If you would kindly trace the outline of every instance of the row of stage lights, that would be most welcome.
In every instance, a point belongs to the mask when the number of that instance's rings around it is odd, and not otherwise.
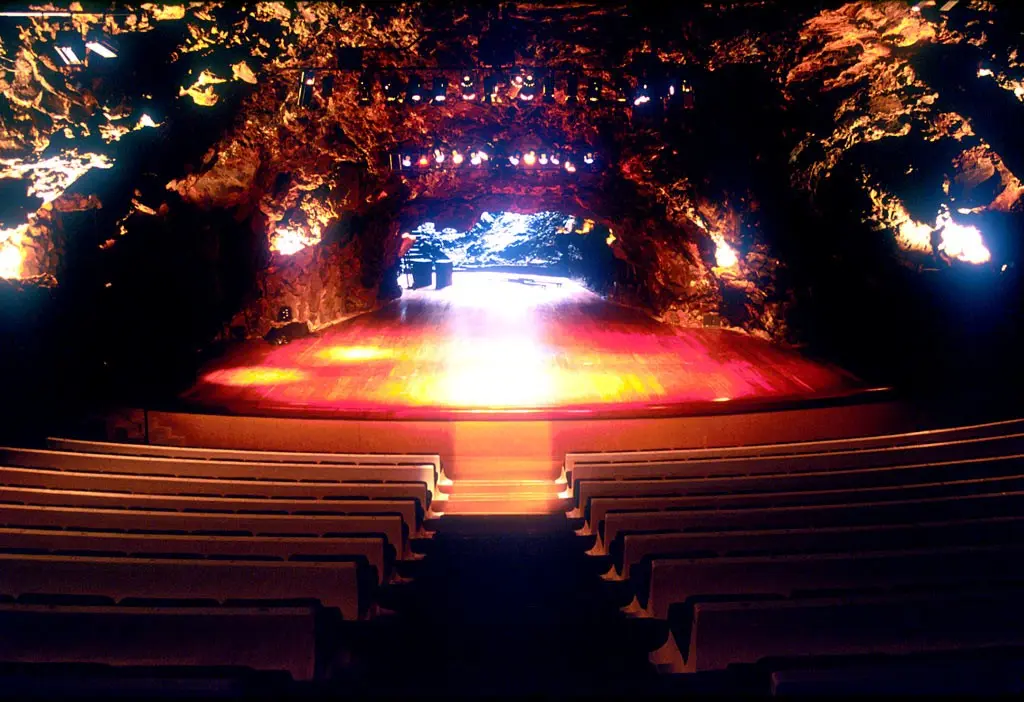
[[[642,76],[634,85],[624,77],[616,81],[613,97],[609,101],[603,80],[596,77],[588,79],[582,101],[580,97],[580,80],[577,74],[569,73],[565,76],[564,87],[567,103],[583,102],[593,105],[604,103],[630,104],[635,108],[643,108],[661,100],[666,106],[693,107],[693,88],[684,78],[672,77],[657,83]],[[512,73],[491,73],[485,77],[480,87],[473,72],[463,72],[454,97],[466,102],[478,101],[486,104],[500,104],[507,101],[555,103],[556,78],[554,72],[541,76],[528,68]],[[413,105],[444,104],[451,98],[448,78],[436,75],[428,86],[419,75],[413,74],[406,80],[394,73],[381,77],[380,85],[385,101],[389,104],[409,103]],[[360,105],[374,104],[377,79],[373,72],[365,71],[358,76],[357,99]],[[301,75],[298,105],[305,107],[310,106],[317,81],[317,69],[305,69]],[[329,75],[322,81],[321,94],[328,98],[333,89],[333,75]],[[503,85],[509,86],[505,92],[500,89]]]
[[[516,152],[507,155],[492,153],[482,149],[461,151],[457,149],[449,150],[437,148],[432,152],[396,153],[390,155],[390,164],[392,169],[401,171],[422,172],[433,170],[503,168],[530,171],[564,171],[568,173],[575,173],[580,169],[592,171],[597,170],[599,160],[594,152],[588,151],[579,156],[561,150]]]

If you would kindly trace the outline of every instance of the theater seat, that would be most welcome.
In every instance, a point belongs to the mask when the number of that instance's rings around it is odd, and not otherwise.
[[[925,652],[974,650],[990,647],[1015,647],[1024,644],[1024,609],[1019,606],[1021,591],[1015,590],[987,592],[910,593],[798,599],[778,601],[697,603],[694,610],[688,639],[678,639],[675,627],[668,643],[653,654],[651,660],[662,672],[693,672],[724,669],[734,664],[752,664],[767,658],[811,656],[883,654],[900,655]]]
[[[114,666],[200,666],[219,667],[236,666],[258,670],[286,670],[296,680],[311,680],[315,671],[316,609],[311,607],[283,607],[99,606],[33,605],[0,603],[0,663],[96,663]]]

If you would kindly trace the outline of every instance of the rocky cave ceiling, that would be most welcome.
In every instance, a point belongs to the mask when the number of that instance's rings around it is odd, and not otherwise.
[[[949,13],[931,3],[858,1],[846,3],[681,3],[670,12],[657,3],[527,2],[508,4],[500,21],[494,6],[420,3],[197,3],[119,6],[105,14],[0,19],[0,284],[23,290],[84,280],[109,288],[157,239],[174,241],[219,271],[229,266],[252,268],[217,310],[222,325],[262,335],[285,304],[315,329],[374,306],[398,255],[402,233],[425,221],[466,231],[486,212],[562,212],[592,219],[615,233],[606,240],[620,263],[612,296],[677,324],[723,324],[782,339],[794,336],[786,320],[802,259],[856,249],[883,251],[908,269],[1013,265],[1022,207],[1020,120],[1024,106],[1024,60],[1019,9],[981,0],[963,0]],[[553,103],[507,99],[490,105],[458,99],[459,69],[472,66],[478,84],[488,72],[481,55],[496,39],[513,43],[517,64],[581,74],[581,96],[590,77],[600,77],[609,90],[601,104],[569,104],[561,81]],[[523,151],[559,146],[601,154],[602,168],[592,174],[438,170],[415,176],[391,169],[386,154],[487,143]],[[610,96],[618,76],[652,63],[685,70],[695,86],[695,109],[645,121]],[[337,47],[364,47],[363,60],[377,78],[370,105],[359,102],[358,71],[338,71],[326,96],[321,73],[305,108],[298,99],[303,68],[335,69]],[[408,74],[447,76],[452,96],[443,105],[388,104],[380,78]],[[54,50],[67,31],[80,38],[106,37],[119,48],[116,59],[90,53],[84,65],[67,66]],[[216,291],[229,286],[214,272]],[[32,10],[82,10],[74,5]],[[836,250],[829,238],[846,237]]]

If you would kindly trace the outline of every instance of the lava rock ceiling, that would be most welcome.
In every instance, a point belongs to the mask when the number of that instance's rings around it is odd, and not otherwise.
[[[6,20],[0,35],[0,189],[0,284],[21,290],[41,285],[113,290],[123,301],[107,303],[111,314],[129,314],[150,286],[167,285],[188,310],[163,322],[201,315],[188,331],[199,340],[229,333],[263,336],[283,305],[315,329],[371,308],[389,294],[402,234],[426,221],[465,232],[486,212],[561,212],[606,226],[618,265],[609,295],[679,325],[723,324],[789,342],[802,339],[792,314],[836,256],[882,256],[916,272],[943,267],[1012,265],[1022,205],[1021,123],[1024,69],[1020,34],[996,3],[968,0],[947,14],[931,3],[861,1],[845,3],[682,3],[671,12],[659,3],[523,2],[508,6],[503,30],[524,65],[571,68],[614,85],[613,71],[651,59],[687,67],[696,88],[696,107],[665,121],[632,120],[628,104],[568,105],[560,82],[554,104],[508,100],[497,106],[459,100],[459,69],[446,72],[451,90],[447,103],[421,106],[387,104],[377,82],[372,105],[357,100],[357,72],[338,73],[330,97],[319,86],[305,109],[297,100],[302,67],[335,68],[337,47],[362,47],[377,77],[427,66],[480,66],[481,50],[499,31],[494,9],[467,4],[194,3],[117,7],[117,14]],[[594,149],[607,164],[599,173],[577,177],[435,171],[412,178],[391,170],[382,155],[404,148],[456,147],[473,142],[503,142],[517,148],[562,144]],[[90,57],[86,66],[64,66],[53,50],[60,31],[102,31],[119,43],[119,58]]]

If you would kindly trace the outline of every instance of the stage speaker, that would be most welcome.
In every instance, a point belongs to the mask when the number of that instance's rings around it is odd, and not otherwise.
[[[410,261],[413,279],[412,289],[427,287],[433,284],[433,261],[425,259],[418,259]]]
[[[435,285],[438,290],[452,285],[453,271],[453,263],[449,260],[443,259],[436,262],[436,278]]]

